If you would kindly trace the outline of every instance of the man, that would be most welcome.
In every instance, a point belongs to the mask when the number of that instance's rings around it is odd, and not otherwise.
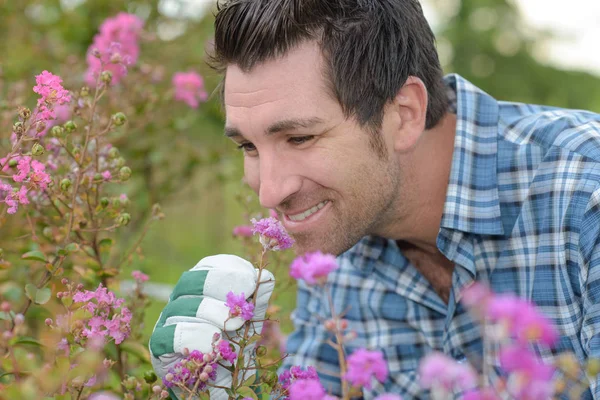
[[[461,289],[475,281],[485,282],[496,292],[513,292],[536,303],[558,328],[562,337],[555,351],[572,351],[580,361],[600,356],[600,116],[594,113],[498,101],[457,75],[442,77],[432,33],[416,0],[230,0],[220,4],[215,26],[215,63],[224,74],[225,133],[244,151],[245,177],[264,207],[276,210],[287,231],[295,238],[297,253],[319,250],[339,255],[340,269],[329,277],[335,309],[342,310],[358,337],[347,346],[350,352],[360,347],[382,350],[391,372],[387,381],[362,390],[366,400],[384,392],[398,393],[407,398],[424,398],[416,374],[420,358],[436,349],[460,361],[467,359],[476,366],[482,358],[496,364],[494,349],[486,348],[485,357],[479,327],[459,302]],[[328,335],[320,321],[329,314],[320,291],[300,284],[294,317],[295,329],[288,340],[286,365],[315,365],[326,388],[339,395],[339,369],[336,352],[326,342]],[[175,357],[177,350],[153,349],[155,364],[163,372],[169,355]],[[600,399],[598,380],[594,377],[586,396]],[[552,356],[551,350],[539,345],[533,349],[546,360]],[[497,379],[498,370],[491,367],[490,381]],[[189,339],[190,346],[201,347],[200,340]]]

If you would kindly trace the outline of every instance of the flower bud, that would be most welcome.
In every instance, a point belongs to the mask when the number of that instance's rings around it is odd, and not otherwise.
[[[174,377],[175,376],[171,373],[167,373],[165,376],[165,380],[168,382],[169,382],[173,381]]]
[[[45,320],[45,324],[48,326],[51,326],[53,322],[54,321],[50,318],[46,318]]]
[[[121,168],[119,167],[123,167],[125,164],[125,159],[123,157],[119,157],[115,159],[115,166]]]
[[[587,360],[586,371],[590,376],[595,377],[599,374],[600,374],[600,359],[596,358],[591,358]]]
[[[265,371],[261,378],[261,380],[271,386],[276,385],[274,384],[278,381],[278,377],[276,373],[272,371]]]
[[[119,156],[119,152],[118,148],[112,146],[108,152],[108,156],[110,159],[114,159],[118,157]]]
[[[52,239],[53,235],[53,230],[51,227],[47,226],[43,228],[42,232],[43,236],[49,239]]]
[[[25,107],[19,107],[19,117],[24,120],[28,120],[30,118],[31,114],[31,112],[29,108]]]
[[[84,285],[81,283],[79,283],[76,287],[76,288],[78,291],[82,291],[84,289]]]
[[[208,381],[209,377],[207,373],[203,372],[199,375],[200,382],[201,381],[205,382]]]
[[[162,390],[160,386],[158,385],[154,385],[152,388],[152,392],[155,394],[159,394],[161,391]]]
[[[182,353],[184,357],[188,357],[190,353],[189,348],[185,347],[184,347],[182,351]]]
[[[98,50],[100,49],[95,48],[93,49],[92,50],[92,55],[97,58],[101,58],[101,56],[102,56],[100,51]]]
[[[89,87],[85,86],[83,86],[80,90],[80,97],[87,97],[89,94]]]
[[[57,125],[53,127],[52,127],[50,131],[51,135],[54,137],[63,137],[65,132],[65,129],[61,126]]]
[[[163,212],[162,211],[160,204],[156,203],[152,206],[152,217],[157,219],[160,220],[164,219],[165,216]]]
[[[336,325],[334,320],[330,319],[329,319],[325,321],[324,326],[327,331],[331,331],[331,332],[335,330]]]
[[[63,278],[62,280],[61,278],[61,284],[66,285],[68,284],[68,280],[67,278]]]
[[[126,213],[122,213],[117,216],[116,221],[119,226],[124,226],[128,225],[131,219],[131,218],[130,214]]]
[[[259,357],[263,357],[267,354],[267,350],[266,347],[261,345],[256,348],[256,355]]]
[[[72,181],[70,180],[71,179],[65,178],[61,180],[60,185],[61,190],[64,192],[68,191],[72,184]]]
[[[211,374],[209,373],[213,372],[214,368],[210,365],[206,365],[203,370],[203,372],[208,373],[206,374]]]
[[[72,150],[71,151],[72,154],[75,159],[79,159],[81,155],[81,152],[82,150],[80,146],[74,146]]]
[[[4,301],[0,304],[0,310],[4,312],[9,312],[11,308],[10,302]]]
[[[103,179],[102,175],[100,173],[96,173],[95,175],[94,173],[94,181],[102,181]]]
[[[84,385],[84,378],[81,376],[76,376],[76,377],[72,379],[71,384],[73,387],[78,388]]]
[[[8,165],[8,166],[12,168],[17,166],[18,164],[18,163],[17,159],[13,158],[9,160]]]
[[[100,200],[100,204],[102,208],[106,208],[109,204],[109,199],[106,197],[102,197]]]
[[[119,178],[123,181],[127,181],[130,177],[132,172],[130,168],[126,166],[123,166],[119,171]]]
[[[125,115],[121,112],[117,112],[116,114],[113,114],[111,118],[113,123],[117,126],[121,126],[125,123],[127,119]]]
[[[163,390],[160,395],[161,400],[162,399],[165,399],[169,397],[169,393],[165,390]]]
[[[4,339],[8,340],[12,338],[13,337],[13,333],[14,332],[6,330],[8,331],[5,331],[2,335]]]
[[[102,72],[100,78],[103,83],[108,84],[112,81],[112,72],[107,70],[103,71]]]
[[[209,353],[205,353],[203,356],[203,361],[206,363],[208,363],[212,361],[213,359],[213,355]]]
[[[19,121],[13,124],[13,130],[15,134],[20,135],[24,132],[24,123]]]
[[[340,319],[340,326],[341,330],[343,330],[347,329],[348,325],[348,321],[346,319],[342,319],[341,321]]]
[[[77,126],[74,121],[70,120],[63,125],[66,132],[71,133],[77,129]]]
[[[150,370],[149,370],[144,373],[144,379],[146,383],[151,384],[157,381],[157,376],[154,371]],[[159,390],[160,392],[160,388],[159,386]]]
[[[45,150],[43,146],[39,143],[34,143],[34,144],[31,151],[33,156],[39,156],[43,154],[44,154]]]
[[[24,315],[19,313],[20,314],[16,314],[14,318],[14,322],[15,326],[19,326],[23,324],[25,320]]]
[[[41,121],[36,124],[36,132],[39,133],[43,132],[46,128],[46,126],[47,126],[45,121]]]

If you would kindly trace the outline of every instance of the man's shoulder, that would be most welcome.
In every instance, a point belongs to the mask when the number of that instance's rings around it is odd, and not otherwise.
[[[515,145],[526,145],[535,146],[546,153],[552,150],[586,157],[595,162],[600,162],[600,114],[584,110],[576,110],[520,103],[499,102],[499,133],[502,139]]]

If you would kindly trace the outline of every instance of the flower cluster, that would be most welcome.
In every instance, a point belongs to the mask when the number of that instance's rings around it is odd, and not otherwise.
[[[131,331],[130,324],[132,315],[129,309],[123,306],[124,300],[115,296],[116,295],[100,284],[98,288],[94,291],[83,290],[80,285],[72,296],[73,302],[79,303],[78,308],[85,310],[89,314],[81,321],[82,325],[76,327],[74,333],[75,340],[79,342],[87,340],[105,339],[107,336],[115,340],[116,345],[122,343],[129,335]],[[58,316],[57,321],[59,325],[63,325],[69,316]],[[60,292],[56,295],[61,298],[69,295],[69,292]]]
[[[327,280],[327,275],[338,268],[335,256],[328,254],[324,254],[319,251],[311,253],[307,253],[295,259],[290,266],[290,275],[294,278],[303,280],[310,285],[318,284],[323,285]]]
[[[185,356],[182,360],[177,362],[162,379],[165,386],[169,388],[176,387],[183,390],[188,390],[194,388],[194,393],[205,391],[209,382],[216,380],[218,363],[223,360],[233,363],[237,356],[233,348],[232,344],[225,340],[220,340],[218,335],[213,342],[213,350],[209,353],[203,353],[197,350],[190,352],[186,349],[184,349]]]
[[[473,389],[476,385],[477,377],[474,370],[467,363],[460,363],[440,352],[433,352],[422,358],[419,368],[419,379],[421,387],[428,389],[441,390],[448,392],[456,391],[461,392]]]
[[[127,72],[127,67],[136,63],[140,52],[139,45],[139,39],[143,26],[143,21],[135,15],[122,12],[112,18],[106,19],[100,27],[99,32],[94,38],[94,40],[88,51],[87,57],[88,67],[86,78],[87,83],[91,86],[95,86],[97,77],[104,70],[109,70],[112,74],[112,83],[118,83]]]
[[[384,382],[387,378],[388,374],[388,369],[382,352],[378,351],[371,351],[364,349],[358,349],[347,358],[348,370],[344,378],[354,386],[371,388],[373,377],[380,382]]]
[[[246,321],[252,319],[254,312],[254,304],[247,301],[244,293],[237,295],[230,291],[227,293],[225,305],[229,308],[230,312],[229,317],[237,317],[239,316]]]
[[[37,102],[37,107],[34,113],[34,123],[47,124],[47,122],[56,119],[56,109],[69,103],[71,100],[70,92],[62,87],[62,78],[44,70],[42,73],[36,76],[36,84],[33,88],[33,91],[41,96]]]
[[[270,217],[259,220],[253,219],[251,221],[253,225],[253,233],[259,235],[259,239],[265,250],[278,251],[290,248],[294,242],[292,238],[287,234],[280,221],[274,217]]]
[[[198,108],[200,102],[207,101],[208,95],[204,88],[204,82],[202,77],[196,72],[190,71],[188,72],[179,72],[175,73],[172,79],[172,83],[174,88],[174,99],[185,103],[190,107],[195,109]]]

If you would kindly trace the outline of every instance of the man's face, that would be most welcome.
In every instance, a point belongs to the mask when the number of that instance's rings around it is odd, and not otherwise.
[[[323,75],[322,57],[318,45],[309,41],[284,56],[258,65],[246,74],[234,65],[228,66],[224,90],[226,114],[226,134],[243,149],[246,180],[259,197],[262,206],[276,210],[287,231],[295,239],[298,254],[318,250],[339,255],[366,235],[384,231],[394,212],[394,203],[399,202],[400,173],[396,159],[386,138],[387,123],[385,116],[381,132],[385,154],[376,154],[371,143],[373,133],[360,127],[354,118],[345,118],[340,105],[328,93]]]

